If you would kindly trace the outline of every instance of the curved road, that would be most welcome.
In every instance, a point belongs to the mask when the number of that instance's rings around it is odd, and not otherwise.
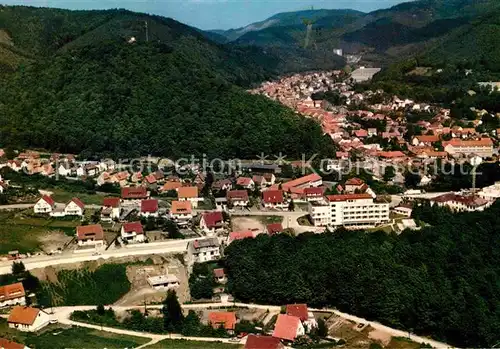
[[[140,347],[141,348],[165,339],[180,339],[204,341],[220,341],[230,343],[229,339],[198,337],[185,337],[181,335],[174,334],[170,335],[162,335],[132,331],[106,327],[102,327],[102,330],[115,333],[150,338],[151,342]],[[367,324],[376,329],[389,334],[394,337],[407,337],[410,333],[388,327],[377,322],[371,321],[339,311],[335,309],[327,308],[317,309],[313,308],[309,308],[310,311],[315,311],[330,312],[345,319],[359,323]],[[53,308],[53,318],[64,324],[86,327],[101,330],[101,326],[88,324],[74,321],[69,319],[72,312],[78,310],[88,310],[95,309],[97,306],[77,306],[73,307],[59,307]],[[200,308],[212,308],[235,306],[274,311],[280,311],[282,306],[252,304],[233,302],[228,302],[224,303],[185,304],[181,307],[185,309]],[[448,344],[412,334],[410,334],[411,340],[418,343],[429,343],[433,348],[445,349],[454,347]],[[116,311],[125,311],[131,309],[141,308],[144,306],[133,306],[129,307],[115,306],[110,306]],[[153,309],[158,309],[164,307],[161,305],[149,305],[148,308]],[[245,344],[243,339],[239,344]]]

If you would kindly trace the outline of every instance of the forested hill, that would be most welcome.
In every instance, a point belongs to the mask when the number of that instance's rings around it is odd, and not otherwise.
[[[453,214],[444,209],[427,206],[422,206],[414,209],[414,216],[431,225],[419,231],[404,231],[400,236],[388,235],[384,231],[372,232],[339,230],[331,234],[303,234],[297,237],[282,235],[270,237],[266,235],[234,242],[225,250],[230,292],[239,300],[267,304],[283,304],[307,302],[311,306],[334,306],[341,310],[402,329],[433,337],[459,347],[491,347],[500,341],[500,203],[484,212]]]
[[[196,30],[170,19],[118,10],[104,11],[73,11],[16,7],[3,7],[0,12],[0,28],[4,38],[3,49],[13,54],[0,57],[10,63],[1,75],[0,114],[0,146],[41,147],[55,151],[126,156],[153,154],[177,157],[193,154],[224,157],[253,157],[261,152],[273,154],[283,151],[290,156],[321,151],[330,152],[331,142],[322,136],[319,125],[298,116],[292,111],[262,97],[250,95],[240,88],[272,76],[279,60],[254,48],[225,47],[208,40]],[[20,63],[8,61],[16,53]]]

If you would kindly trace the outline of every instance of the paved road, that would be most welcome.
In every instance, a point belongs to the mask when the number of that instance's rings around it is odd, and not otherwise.
[[[170,241],[159,244],[149,244],[133,245],[119,249],[116,249],[104,251],[99,255],[93,255],[94,250],[83,253],[76,253],[51,256],[30,257],[22,260],[27,270],[62,264],[88,261],[121,257],[156,254],[171,253],[178,253],[186,251],[188,243],[197,239],[197,238]],[[0,262],[0,275],[10,273],[11,269],[12,261],[7,261],[3,262]]]
[[[30,208],[34,206],[34,204],[11,204],[9,205],[0,205],[0,210],[4,210],[21,209],[25,209]]]
[[[309,310],[314,311],[330,312],[345,319],[359,323],[367,324],[376,329],[397,337],[408,337],[409,333],[404,331],[394,329],[376,322],[367,320],[356,316],[341,312],[335,309],[326,308],[320,309],[309,308]],[[162,335],[139,332],[103,327],[102,330],[121,334],[151,338],[153,341],[147,344],[150,345],[166,338],[206,341],[217,341],[230,342],[226,339],[212,338],[184,337],[179,335]],[[100,326],[86,324],[72,321],[69,318],[72,312],[78,310],[86,310],[95,309],[97,306],[77,306],[73,307],[59,307],[53,308],[54,311],[53,318],[57,319],[60,323],[92,328],[100,330]],[[185,309],[200,308],[205,309],[215,307],[233,306],[274,311],[280,311],[282,306],[265,305],[251,304],[235,302],[228,302],[224,303],[185,304],[181,307]],[[410,334],[411,340],[418,343],[427,343],[431,345],[435,348],[444,349],[453,347],[445,343],[432,340],[428,338]],[[121,306],[111,306],[114,310],[119,312],[137,308],[142,308],[142,306],[123,307]],[[162,308],[162,305],[149,305],[148,308]]]

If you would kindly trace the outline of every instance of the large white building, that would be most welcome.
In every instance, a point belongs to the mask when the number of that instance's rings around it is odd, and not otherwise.
[[[356,228],[372,227],[389,221],[389,203],[376,203],[371,195],[365,193],[363,194],[329,195],[322,200],[309,203],[309,214],[314,226],[342,226]]]
[[[188,248],[188,252],[192,257],[193,262],[200,263],[216,260],[220,259],[220,246],[219,242],[217,238],[207,238],[205,239],[196,240],[190,243]]]
[[[493,154],[493,141],[489,138],[483,138],[475,140],[464,140],[455,138],[448,141],[443,141],[442,144],[445,151],[449,154],[453,156],[462,155],[477,155],[483,157],[491,157]]]
[[[461,195],[453,193],[449,193],[430,199],[431,206],[436,205],[440,207],[447,207],[451,210],[457,212],[464,212],[483,211],[494,203],[494,200],[488,200],[480,197],[476,195]]]

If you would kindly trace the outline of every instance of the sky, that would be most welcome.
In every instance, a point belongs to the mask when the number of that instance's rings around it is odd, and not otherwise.
[[[300,10],[325,8],[330,9],[344,9],[348,8],[366,12],[389,7],[405,1],[401,0],[0,0],[0,4],[11,5],[24,5],[73,9],[99,9],[124,8],[134,11],[160,15],[172,18],[183,23],[203,29],[226,29],[242,27],[251,23],[263,20],[277,13]]]

